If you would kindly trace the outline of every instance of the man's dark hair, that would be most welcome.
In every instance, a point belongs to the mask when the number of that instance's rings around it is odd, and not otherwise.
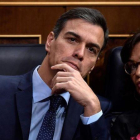
[[[135,33],[133,36],[132,36],[128,38],[128,39],[125,43],[121,51],[121,57],[122,61],[124,64],[128,62],[130,57],[131,57],[131,54],[136,44],[140,42],[140,32]]]
[[[53,31],[55,35],[55,38],[56,40],[61,31],[64,27],[67,21],[73,19],[82,19],[94,25],[98,25],[99,26],[103,29],[104,33],[104,43],[102,49],[105,47],[108,39],[108,31],[105,18],[104,17],[98,10],[88,8],[84,8],[80,7],[81,8],[75,8],[70,10],[65,13],[58,19],[54,28]]]

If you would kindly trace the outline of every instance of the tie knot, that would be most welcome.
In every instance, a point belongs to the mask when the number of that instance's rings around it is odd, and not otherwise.
[[[54,110],[55,112],[62,103],[63,99],[63,97],[59,96],[58,96],[52,96],[50,100],[50,109]]]

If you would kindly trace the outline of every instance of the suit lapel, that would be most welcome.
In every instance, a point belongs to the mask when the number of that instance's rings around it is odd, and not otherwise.
[[[32,106],[32,72],[29,73],[23,76],[21,81],[18,87],[19,90],[16,95],[17,107],[18,114],[21,127],[23,138],[23,140],[27,140],[29,135],[30,127],[31,120]]]
[[[84,108],[80,105],[71,97],[69,101],[69,104],[67,108],[67,111],[63,127],[61,136],[61,140],[72,140],[72,139],[77,128],[78,124],[80,120],[80,116],[82,113],[83,109]]]

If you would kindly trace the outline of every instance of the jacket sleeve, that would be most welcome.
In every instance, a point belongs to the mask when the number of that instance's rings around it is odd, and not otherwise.
[[[103,114],[99,119],[99,120],[88,125],[83,125],[82,122],[80,122],[81,126],[80,125],[80,129],[79,133],[80,131],[79,137],[77,137],[73,140],[108,140],[112,139],[110,137],[111,116],[110,109],[111,111],[111,102],[106,102],[108,103],[104,105],[107,107],[102,108],[103,112]]]

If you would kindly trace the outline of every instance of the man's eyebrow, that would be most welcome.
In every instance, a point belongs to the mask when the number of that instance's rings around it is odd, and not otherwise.
[[[77,38],[81,39],[81,37],[77,34],[73,32],[69,31],[70,32],[66,32],[65,35],[72,35],[76,37]]]

